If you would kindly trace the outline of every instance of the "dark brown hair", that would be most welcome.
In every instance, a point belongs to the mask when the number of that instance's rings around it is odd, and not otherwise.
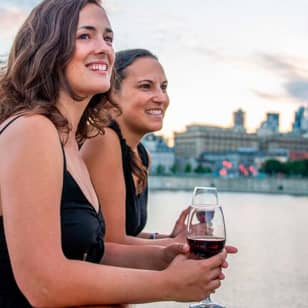
[[[152,58],[158,61],[157,57],[149,51],[145,49],[129,49],[127,50],[123,50],[116,53],[115,64],[114,63],[115,74],[115,78],[113,84],[113,91],[121,90],[121,85],[123,80],[127,77],[127,72],[126,70],[128,66],[134,63],[136,59],[148,57],[146,58]],[[133,152],[129,146],[130,158],[129,163],[131,167],[132,173],[136,176],[137,180],[137,188],[136,186],[137,193],[141,193],[145,188],[147,184],[147,180],[148,172],[147,168],[142,163],[137,153]]]
[[[70,129],[68,121],[55,106],[59,95],[60,88],[64,88],[76,101],[83,99],[75,93],[67,81],[64,73],[65,69],[73,54],[75,46],[75,40],[80,11],[85,5],[92,3],[101,7],[100,0],[45,0],[34,8],[18,32],[10,52],[7,65],[1,74],[0,81],[0,123],[12,115],[22,112],[26,112],[42,114],[49,118],[59,130],[68,133]],[[103,127],[107,124],[108,118],[103,115],[103,107],[106,102],[105,94],[99,94],[92,98],[83,114],[77,130],[76,139],[80,142],[103,131]]]

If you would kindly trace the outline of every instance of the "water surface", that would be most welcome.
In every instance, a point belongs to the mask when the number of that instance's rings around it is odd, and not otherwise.
[[[220,200],[224,210],[227,229],[227,243],[238,247],[239,253],[229,258],[230,267],[225,272],[226,278],[221,287],[213,297],[218,301],[225,304],[227,308],[258,308],[262,307],[273,308],[308,308],[308,197],[299,197],[283,195],[244,194],[232,193],[220,193]],[[189,192],[152,191],[150,195],[149,204],[149,219],[145,230],[153,232],[169,233],[172,228],[174,221],[183,208],[189,203],[191,196]],[[185,303],[164,303],[137,305],[138,308],[182,308],[189,306]]]

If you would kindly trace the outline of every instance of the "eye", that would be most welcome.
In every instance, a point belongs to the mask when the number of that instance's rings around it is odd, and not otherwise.
[[[165,93],[167,90],[168,84],[162,84],[161,87],[161,88]]]
[[[139,87],[142,89],[143,89],[147,90],[150,89],[151,85],[147,83],[143,83],[145,84],[141,84]]]
[[[112,44],[113,42],[113,36],[105,36],[104,39],[106,42]]]
[[[87,33],[82,33],[84,34],[80,34],[77,38],[82,40],[86,40],[90,39],[90,35]]]

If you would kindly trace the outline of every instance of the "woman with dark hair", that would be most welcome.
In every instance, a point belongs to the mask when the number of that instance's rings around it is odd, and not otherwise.
[[[81,151],[88,168],[102,204],[107,227],[106,232],[106,239],[120,243],[135,244],[154,244],[167,245],[175,241],[182,242],[186,240],[186,231],[185,220],[188,210],[182,212],[170,235],[142,232],[147,220],[148,172],[150,165],[150,156],[141,142],[142,137],[147,133],[156,131],[162,128],[164,114],[169,104],[167,89],[168,82],[163,69],[156,56],[146,49],[130,49],[117,52],[115,63],[115,79],[110,94],[109,101],[113,104],[120,106],[122,112],[105,130],[105,134],[86,141]]]
[[[0,275],[0,308],[53,307],[134,303],[164,300],[186,301],[201,298],[217,289],[223,276],[220,266],[225,266],[226,251],[210,260],[192,260],[187,257],[187,246],[175,245],[164,248],[103,243],[105,226],[99,202],[85,165],[80,155],[78,143],[103,131],[107,119],[102,116],[106,106],[105,92],[109,90],[114,61],[113,34],[108,18],[98,0],[45,0],[32,11],[18,33],[10,53],[7,66],[0,76]]]

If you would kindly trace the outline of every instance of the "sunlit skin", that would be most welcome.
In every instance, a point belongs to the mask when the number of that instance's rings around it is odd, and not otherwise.
[[[76,93],[84,99],[77,103],[71,99],[65,91],[60,91],[59,100],[57,104],[58,108],[68,119],[72,126],[71,135],[75,137],[75,130],[77,129],[80,116],[77,117],[77,111],[81,114],[88,104],[93,95],[107,92],[110,87],[110,80],[115,57],[113,46],[113,33],[107,15],[103,9],[94,4],[89,4],[80,12],[75,41],[75,50],[65,70],[65,75],[67,80]],[[79,184],[88,200],[90,201],[97,211],[99,207],[97,198],[90,181],[86,168],[79,157],[77,145],[74,138],[69,138],[65,150],[67,161],[67,168]]]
[[[76,36],[76,44],[73,56],[66,68],[66,76],[70,84],[79,95],[87,97],[99,93],[105,93],[110,87],[110,80],[115,57],[113,47],[113,33],[108,19],[104,10],[99,8],[94,4],[89,4],[85,9],[81,11]]]
[[[20,290],[25,296],[31,307],[86,307],[106,304],[108,308],[117,303],[140,303],[158,301],[190,301],[201,298],[216,290],[220,285],[223,278],[221,267],[226,265],[227,250],[207,260],[193,260],[188,257],[188,246],[181,244],[174,244],[167,247],[155,246],[120,245],[116,243],[105,242],[104,256],[99,265],[79,259],[70,259],[63,253],[62,236],[66,229],[61,227],[63,208],[70,203],[62,200],[63,192],[69,185],[64,181],[67,171],[74,178],[85,198],[98,210],[97,196],[79,150],[75,134],[82,115],[94,94],[105,92],[109,89],[112,66],[114,59],[111,36],[110,25],[103,9],[97,5],[87,4],[80,10],[76,36],[67,38],[76,40],[75,50],[65,70],[65,76],[73,91],[84,99],[75,101],[62,87],[60,93],[55,93],[57,98],[55,106],[69,123],[70,131],[64,138],[65,142],[61,144],[63,133],[45,116],[38,114],[22,116],[3,132],[0,139],[0,157],[1,208],[3,217],[5,237],[14,278]],[[160,106],[163,95],[160,90],[155,92],[158,98],[152,98],[151,104]],[[119,188],[109,186],[108,196],[112,198],[118,194],[113,194],[111,190]],[[30,26],[37,32],[35,18]],[[109,180],[106,172],[102,178]],[[46,1],[42,5],[49,5],[51,1]],[[6,124],[1,122],[0,130]],[[47,24],[51,27],[60,25]],[[138,120],[143,117],[138,113]],[[80,214],[81,221],[85,216]],[[53,10],[62,8],[55,6]],[[53,22],[61,22],[62,18]],[[121,206],[118,202],[113,206]],[[11,300],[10,293],[7,298]],[[23,29],[28,31],[28,26]]]
[[[169,104],[169,97],[167,91],[168,82],[161,64],[156,59],[145,57],[136,60],[126,68],[125,72],[126,78],[122,81],[120,90],[113,90],[111,99],[119,104],[123,112],[121,116],[117,120],[126,139],[130,146],[134,147],[146,133],[157,131],[162,128],[164,116]]]

